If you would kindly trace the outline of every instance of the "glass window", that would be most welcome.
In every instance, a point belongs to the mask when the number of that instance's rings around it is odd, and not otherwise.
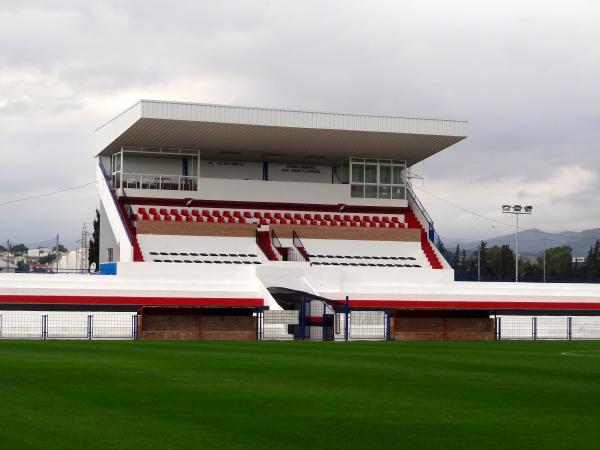
[[[393,169],[393,179],[392,183],[395,184],[402,184],[404,183],[403,176],[403,171],[404,167],[402,166],[394,166]]]
[[[375,165],[366,165],[365,168],[365,183],[377,183],[377,166]]]
[[[377,198],[377,185],[365,185],[365,198]]]
[[[391,186],[380,185],[379,188],[379,194],[378,198],[388,199],[391,198]]]
[[[352,182],[360,182],[360,183],[364,182],[364,165],[360,164],[353,163],[352,166]]]
[[[351,187],[351,197],[358,198],[364,198],[364,185],[360,184],[352,184]]]
[[[392,198],[395,199],[405,199],[405,187],[403,186],[392,186]]]
[[[380,177],[379,182],[382,184],[391,184],[391,177],[392,167],[390,166],[380,166]]]

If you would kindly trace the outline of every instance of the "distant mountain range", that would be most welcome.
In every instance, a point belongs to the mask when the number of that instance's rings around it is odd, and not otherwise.
[[[579,232],[573,231],[565,231],[557,233],[548,233],[538,229],[526,229],[519,232],[519,253],[522,255],[537,255],[542,253],[544,248],[548,248],[566,245],[571,246],[573,256],[587,256],[589,249],[596,241],[600,239],[600,227]],[[486,240],[488,247],[496,245],[500,246],[505,244],[513,248],[515,244],[515,234],[508,234],[492,238]],[[480,241],[448,241],[443,242],[450,251],[454,251],[457,243],[467,251],[476,249]]]

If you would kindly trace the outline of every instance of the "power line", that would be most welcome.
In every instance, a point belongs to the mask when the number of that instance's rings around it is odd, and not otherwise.
[[[84,188],[88,186],[96,183],[96,181],[92,181],[87,183],[55,191],[22,198],[11,200],[6,201],[0,203],[0,206],[5,206],[11,204],[37,199],[44,198],[65,192],[72,191]]]

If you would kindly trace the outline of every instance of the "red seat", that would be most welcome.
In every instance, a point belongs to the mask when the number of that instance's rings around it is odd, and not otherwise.
[[[174,208],[170,210],[170,214],[175,216],[179,216],[180,214],[179,215],[179,210]]]
[[[243,215],[243,217],[247,219],[251,219],[252,217],[252,215],[250,211],[245,211]]]
[[[289,222],[290,225],[297,225],[300,223],[295,219],[291,219]]]
[[[274,214],[274,218],[277,219],[282,220],[283,218],[281,213],[278,212]]]
[[[156,209],[154,208],[150,208],[149,210],[149,214],[152,215],[156,215],[158,214]]]
[[[197,210],[192,210],[191,213],[191,215],[195,217],[199,216],[199,211]]]
[[[375,228],[373,227],[378,227],[378,223],[374,222],[370,222],[370,227]]]
[[[380,221],[379,217],[377,216],[373,216],[372,218],[372,222],[379,223]]]
[[[160,212],[160,214],[164,216],[167,215],[168,215],[167,209],[165,208],[161,208],[159,212]]]
[[[267,219],[262,218],[261,220],[260,218],[260,224],[263,225],[268,225],[268,223]]]
[[[138,207],[138,214],[145,214],[147,213],[145,208],[144,207],[140,207],[139,209]]]
[[[190,215],[188,211],[189,210],[184,209],[182,210],[181,211],[181,215],[185,217],[188,217]]]
[[[262,217],[261,213],[259,212],[254,212],[253,217],[257,219],[261,219]]]
[[[354,216],[353,217],[353,221],[358,222],[360,222],[361,221],[360,216],[356,215]]]
[[[211,216],[206,216],[205,221],[206,222],[212,223],[215,222],[215,218]]]
[[[361,222],[363,221],[359,222],[360,223],[360,227],[368,227],[368,223],[366,222]]]
[[[188,222],[194,222],[194,217],[193,217],[189,215],[185,216],[185,221]]]
[[[161,221],[162,219],[160,215],[156,214],[153,215],[153,220],[156,221]]]
[[[333,220],[340,222],[342,220],[340,215],[334,215]]]
[[[274,225],[279,223],[279,221],[277,219],[271,218],[269,219],[268,220],[270,225]]]
[[[223,213],[223,217],[227,218],[232,217],[231,214],[232,213],[228,210],[225,210]]]
[[[312,215],[308,213],[305,213],[303,218],[308,221],[311,221],[312,219]]]
[[[308,225],[308,221],[304,220],[301,220],[300,223],[302,225]]]
[[[338,222],[338,226],[342,226],[343,227],[348,226],[348,222],[343,221],[339,221],[341,222]]]
[[[218,216],[217,221],[219,223],[225,223],[225,218],[221,216]]]
[[[323,220],[327,221],[331,221],[332,219],[331,215],[327,214],[325,214],[323,218]]]
[[[202,210],[202,216],[207,217],[211,216],[210,215],[210,212],[207,210]]]
[[[348,222],[352,222],[352,220],[350,216],[348,215],[344,215],[343,218],[344,221]]]
[[[183,217],[180,215],[176,215],[175,217],[175,221],[179,222],[183,222]]]
[[[393,216],[391,219],[391,222],[394,223],[399,223],[399,220],[397,216]]]
[[[289,224],[290,221],[287,220],[283,218],[282,219],[278,219],[280,224],[285,225]]]
[[[370,217],[368,216],[363,216],[362,221],[366,222],[370,222]]]
[[[227,223],[237,223],[236,218],[232,217],[227,217]]]
[[[310,225],[317,226],[319,225],[319,222],[315,220],[312,220],[310,223]]]
[[[390,221],[388,217],[387,216],[383,216],[385,217],[382,217],[381,222],[384,223],[390,223]]]
[[[264,214],[264,218],[267,219],[271,219],[273,218],[271,213],[269,212],[265,212]]]
[[[288,212],[284,214],[284,218],[287,220],[292,220],[293,218],[291,213]]]
[[[212,214],[214,218],[215,217],[221,217],[221,214],[219,210],[213,210]]]
[[[302,220],[302,217],[300,213],[295,213],[293,217],[294,217],[295,220]]]
[[[150,216],[147,214],[143,214],[142,216],[142,220],[150,220]]]
[[[352,221],[351,223],[350,221],[350,226],[357,227],[359,227],[360,223],[361,222]]]
[[[240,212],[238,211],[234,211],[233,213],[233,217],[235,217],[239,219],[240,218],[242,218],[242,216]]]
[[[134,214],[133,216],[133,220],[136,221],[140,220],[140,216],[138,214]]]
[[[172,221],[172,219],[170,215],[166,215],[163,217],[163,221]]]
[[[237,220],[239,220],[239,223],[244,224],[246,223],[246,219],[242,217],[241,217]]]
[[[337,226],[338,224],[338,222],[336,221],[331,221],[330,223],[329,221],[329,226]]]

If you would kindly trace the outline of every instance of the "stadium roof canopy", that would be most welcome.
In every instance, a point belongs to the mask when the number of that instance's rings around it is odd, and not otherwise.
[[[468,122],[460,121],[314,112],[204,104],[142,100],[96,130],[95,135],[96,154],[111,154],[126,146],[201,149],[203,159],[237,159],[249,161],[328,162],[342,160],[349,156],[407,160],[412,165],[467,137]]]

